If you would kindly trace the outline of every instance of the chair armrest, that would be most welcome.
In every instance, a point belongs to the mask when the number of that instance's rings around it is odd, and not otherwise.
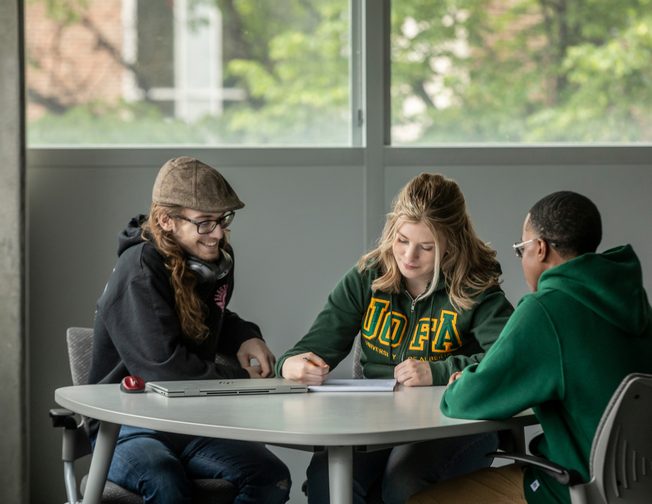
[[[72,462],[92,452],[91,446],[83,422],[78,423],[72,411],[66,409],[57,408],[50,409],[49,413],[53,427],[58,428],[63,427],[62,448],[62,460],[65,462]]]
[[[544,458],[525,454],[498,451],[487,454],[488,457],[499,458],[511,460],[535,467],[543,471],[552,477],[561,484],[567,486],[572,486],[578,484],[583,483],[581,476],[574,470],[569,470],[559,465]]]
[[[60,408],[49,409],[49,415],[51,419],[53,427],[57,428],[62,427],[69,430],[74,430],[78,428],[78,425],[73,412],[69,410]]]

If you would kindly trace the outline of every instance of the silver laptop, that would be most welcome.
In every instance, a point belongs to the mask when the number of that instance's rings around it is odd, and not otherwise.
[[[167,397],[221,396],[238,395],[303,393],[308,391],[307,385],[280,378],[270,378],[268,379],[222,379],[200,380],[160,381],[147,382],[145,390],[156,392]]]

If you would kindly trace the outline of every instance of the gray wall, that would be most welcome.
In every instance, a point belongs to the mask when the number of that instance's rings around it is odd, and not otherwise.
[[[0,382],[0,424],[3,430],[0,440],[0,502],[10,504],[25,502],[27,498],[27,435],[24,426],[26,419],[25,324],[24,309],[25,288],[24,253],[24,142],[22,124],[22,55],[20,51],[20,1],[0,2],[0,159],[0,202],[2,213],[0,224]]]
[[[247,205],[235,218],[232,235],[237,264],[233,310],[260,324],[272,350],[278,355],[301,337],[322,305],[330,289],[366,248],[365,235],[376,234],[383,215],[365,217],[365,191],[378,182],[365,179],[381,173],[385,209],[398,189],[413,175],[433,168],[429,162],[366,171],[362,165],[308,166],[261,163],[255,166],[230,166],[221,162],[219,153],[209,151],[203,158],[219,167]],[[72,152],[68,164],[64,152],[52,163],[47,156],[32,152],[28,169],[30,264],[30,332],[31,474],[40,481],[32,487],[32,503],[63,502],[58,434],[49,427],[46,410],[53,406],[53,389],[70,384],[64,338],[66,326],[92,324],[94,305],[115,260],[115,235],[133,214],[147,211],[152,181],[165,156],[147,162],[103,164],[94,158],[87,166]],[[514,303],[526,292],[519,265],[510,247],[519,237],[524,214],[534,201],[555,189],[575,189],[593,198],[602,211],[604,220],[604,248],[630,241],[643,261],[648,291],[652,270],[652,242],[648,221],[652,213],[652,202],[647,193],[652,184],[651,164],[617,165],[454,165],[439,165],[436,170],[456,179],[464,191],[478,233],[497,248],[504,270],[504,287]],[[291,503],[303,502],[299,489],[310,454],[286,449],[275,449],[289,464],[293,472],[294,488]],[[347,361],[336,372],[347,377],[351,366]],[[321,157],[307,155],[306,165]]]

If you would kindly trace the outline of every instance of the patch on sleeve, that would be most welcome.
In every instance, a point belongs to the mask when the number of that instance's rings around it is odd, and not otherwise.
[[[535,492],[539,489],[540,485],[539,481],[536,479],[532,481],[532,482],[530,485],[531,490],[534,492]]]

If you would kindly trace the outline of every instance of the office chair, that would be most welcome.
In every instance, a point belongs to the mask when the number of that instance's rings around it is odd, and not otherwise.
[[[353,352],[352,375],[353,379],[360,379],[364,378],[363,369],[360,359],[362,350],[361,343],[361,334],[358,334],[355,338],[352,351]]]
[[[54,427],[63,427],[62,446],[62,458],[64,466],[64,480],[68,504],[78,504],[77,480],[75,470],[75,461],[93,452],[84,424],[84,418],[78,423],[73,412],[60,408],[50,409],[50,415]],[[73,385],[82,385],[88,383],[92,353],[93,329],[89,328],[72,327],[67,329],[66,336],[70,368]],[[195,488],[196,502],[204,504],[231,504],[236,496],[236,487],[226,480],[218,479],[198,479],[193,481]],[[112,482],[107,480],[102,497],[102,504],[143,504],[142,497],[127,490]],[[224,364],[235,365],[230,359],[220,356],[216,360]],[[80,489],[82,495],[86,484],[87,474],[81,480]]]
[[[590,480],[585,483],[577,473],[540,457],[518,454],[499,452],[488,454],[498,458],[504,458],[529,464],[542,470],[564,485],[568,485],[572,504],[619,504],[652,502],[652,374],[633,373],[625,377],[611,398],[596,430],[589,459]]]

